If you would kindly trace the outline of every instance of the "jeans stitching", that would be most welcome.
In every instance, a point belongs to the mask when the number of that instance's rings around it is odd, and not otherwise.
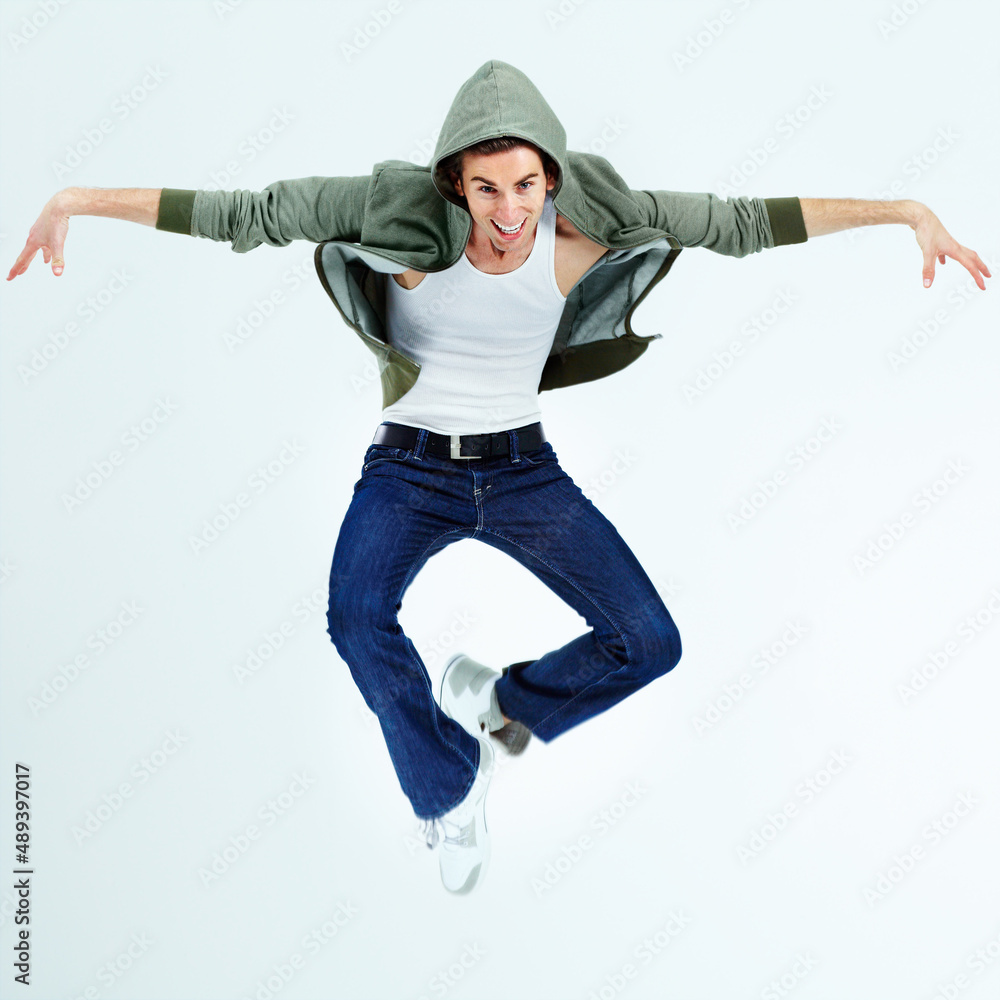
[[[628,638],[617,622],[601,605],[594,597],[564,574],[557,568],[526,546],[495,529],[483,529],[488,533],[504,539],[540,561],[582,594],[612,625],[621,638],[626,649],[627,662],[617,669],[625,669],[631,661],[631,653]],[[579,697],[590,689],[606,680],[609,675],[605,674],[580,690],[556,709],[537,721],[534,725],[540,725],[567,707]]]
[[[373,465],[388,461],[405,462],[411,453],[407,452],[401,455],[399,454],[383,455],[380,457],[373,457],[371,461],[363,464],[362,473],[366,472],[368,468],[372,467]],[[380,445],[374,447],[379,447],[390,448],[393,452],[406,451],[390,446],[386,446]]]
[[[443,745],[473,767],[473,773],[472,778],[460,797],[443,812],[447,812],[464,799],[475,781],[478,771],[478,764],[472,761],[456,746],[446,739],[438,724],[437,712],[431,712],[431,719],[434,730]],[[440,708],[434,695],[433,688],[426,666],[417,653],[417,660],[431,703]],[[454,528],[441,533],[433,539],[413,562],[412,565],[422,565],[423,557],[439,540],[447,535],[467,530],[463,528]],[[401,587],[399,599],[415,575],[411,565],[411,570],[407,574]],[[433,816],[417,816],[421,819],[428,819],[437,818],[445,813],[440,813]],[[410,639],[410,646],[414,645]]]
[[[417,816],[421,819],[434,819],[442,817],[459,805],[468,795],[474,785],[479,773],[479,761],[472,764],[474,769],[471,779],[459,797],[441,812],[431,816]],[[478,740],[476,740],[477,745],[480,755],[482,754],[482,748]]]
[[[433,538],[421,552],[419,556],[413,560],[411,567],[404,579],[400,594],[400,599],[415,575],[417,571],[413,570],[412,566],[423,565],[423,559],[426,554],[439,540],[447,535],[466,531],[469,529],[464,528],[453,528],[443,532]]]

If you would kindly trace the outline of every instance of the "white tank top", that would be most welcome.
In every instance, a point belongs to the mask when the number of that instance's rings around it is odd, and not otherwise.
[[[386,321],[388,343],[422,365],[415,385],[382,412],[382,419],[448,434],[484,433],[506,430],[537,421],[540,417],[537,388],[566,300],[556,285],[554,262],[556,212],[548,192],[529,256],[516,270],[503,274],[490,274],[476,269],[464,252],[455,264],[445,270],[426,274],[414,289],[405,289],[387,274]]]

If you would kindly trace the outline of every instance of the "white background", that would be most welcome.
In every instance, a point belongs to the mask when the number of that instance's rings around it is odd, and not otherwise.
[[[541,394],[544,425],[563,465],[631,544],[679,624],[685,651],[677,669],[606,713],[500,767],[487,802],[494,857],[485,883],[467,899],[448,896],[397,782],[378,728],[325,632],[327,574],[338,531],[381,409],[370,356],[319,286],[307,242],[236,256],[223,244],[103,218],[72,218],[61,278],[37,256],[26,274],[2,286],[2,870],[13,869],[14,762],[32,767],[32,987],[13,984],[13,874],[0,878],[0,995],[45,998],[591,998],[995,998],[1000,992],[997,670],[1000,635],[997,277],[981,292],[952,259],[922,289],[920,248],[905,224],[856,229],[738,259],[690,248],[634,315],[637,333],[664,333],[632,367],[602,381]],[[0,226],[4,276],[46,200],[66,186],[258,189],[285,177],[365,174],[381,158],[426,160],[456,90],[488,58],[510,61],[534,81],[567,128],[569,148],[604,154],[633,188],[716,191],[746,162],[729,194],[921,200],[998,275],[998,11],[988,0],[875,3],[570,2],[470,3],[401,1],[378,27],[375,3],[69,2],[3,3]],[[495,666],[538,656],[585,631],[586,623],[519,565],[486,545],[464,539],[433,558],[407,592],[400,619],[436,681],[455,649]],[[189,542],[290,441],[303,450],[217,539],[196,555]],[[63,497],[115,449],[126,461],[71,510]],[[694,400],[683,392],[736,339],[746,350]],[[290,635],[242,684],[233,670],[286,621]],[[236,351],[223,339],[276,291],[284,298]],[[253,823],[262,832],[218,879],[199,877]],[[752,345],[742,331],[784,292],[793,303]],[[105,118],[113,127],[73,168],[66,157]],[[156,429],[133,451],[121,439],[146,417]],[[284,813],[268,826],[260,811],[292,786]],[[93,637],[121,616],[127,623],[106,649]],[[889,358],[909,340],[912,358],[894,369]],[[777,644],[775,665],[762,673],[759,652]],[[754,491],[785,473],[771,499]],[[35,351],[52,356],[26,378]],[[269,133],[277,110],[292,120]]]

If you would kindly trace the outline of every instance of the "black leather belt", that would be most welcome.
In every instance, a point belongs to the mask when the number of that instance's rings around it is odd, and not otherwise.
[[[478,434],[447,435],[428,431],[425,443],[425,452],[436,456],[457,459],[479,459],[510,454],[510,431],[506,431]],[[412,450],[416,445],[419,428],[407,425],[383,423],[379,425],[371,443]],[[537,422],[516,428],[518,453],[539,449],[546,441],[541,423]]]

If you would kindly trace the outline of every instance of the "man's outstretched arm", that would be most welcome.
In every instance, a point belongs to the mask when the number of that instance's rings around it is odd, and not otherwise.
[[[934,213],[922,203],[907,199],[892,201],[845,199],[819,199],[799,198],[808,238],[862,226],[889,223],[905,223],[913,230],[924,257],[923,274],[924,287],[930,287],[934,278],[935,258],[943,265],[947,256],[957,260],[967,268],[981,290],[985,290],[985,283],[981,275],[992,276],[976,252],[959,244],[945,229]]]
[[[369,175],[324,177],[318,176],[276,181],[258,192],[246,190],[222,191],[207,190],[67,188],[52,197],[32,227],[26,245],[9,273],[7,281],[24,272],[39,249],[55,275],[61,274],[65,263],[63,253],[71,215],[97,215],[137,222],[166,231],[230,242],[233,250],[242,253],[264,244],[283,248],[295,240],[308,240],[317,243],[332,239],[359,241],[370,180]]]
[[[44,263],[51,263],[53,274],[61,275],[64,265],[64,249],[70,215],[94,215],[131,221],[151,226],[156,226],[162,189],[111,189],[70,187],[55,194],[44,207],[38,219],[31,228],[24,248],[12,267],[7,277],[8,281],[25,272],[38,250],[42,250]]]

